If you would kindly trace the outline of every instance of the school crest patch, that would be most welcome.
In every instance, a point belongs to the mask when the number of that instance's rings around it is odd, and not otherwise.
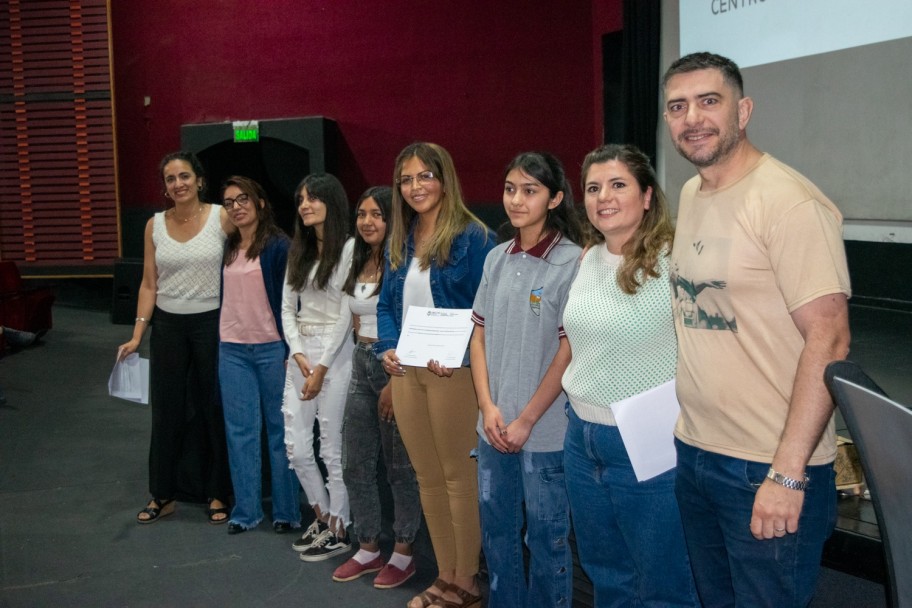
[[[531,310],[536,316],[540,316],[541,312],[541,303],[543,291],[543,287],[531,290],[530,295],[529,301]]]

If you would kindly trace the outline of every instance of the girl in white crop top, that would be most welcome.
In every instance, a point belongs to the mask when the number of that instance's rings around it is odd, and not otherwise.
[[[343,430],[343,474],[350,501],[355,533],[359,542],[359,551],[333,573],[333,579],[340,582],[352,580],[364,574],[380,570],[374,581],[374,587],[385,589],[398,586],[415,574],[412,544],[420,524],[421,510],[417,481],[393,415],[391,389],[381,363],[372,353],[372,344],[377,341],[377,304],[382,281],[383,261],[391,197],[390,187],[373,187],[363,194],[356,208],[356,233],[354,259],[344,289],[354,323],[358,343],[352,360],[352,375],[346,406]],[[381,507],[377,473],[381,453],[384,460],[387,477],[394,501],[394,530],[396,544],[388,562],[381,557],[378,541],[381,530]]]

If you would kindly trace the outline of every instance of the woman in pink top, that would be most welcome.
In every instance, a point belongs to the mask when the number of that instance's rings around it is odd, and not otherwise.
[[[222,203],[237,231],[227,239],[224,256],[220,329],[219,372],[231,475],[235,498],[228,529],[228,534],[237,534],[256,527],[264,517],[261,501],[261,430],[265,422],[271,477],[272,511],[273,530],[278,534],[300,528],[299,484],[286,456],[282,408],[283,390],[287,353],[281,320],[282,292],[290,239],[274,224],[272,211],[263,188],[249,177],[229,177],[223,186]]]

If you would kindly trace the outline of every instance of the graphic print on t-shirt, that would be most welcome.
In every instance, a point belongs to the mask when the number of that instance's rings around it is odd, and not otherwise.
[[[540,316],[541,312],[541,303],[543,291],[543,287],[535,289],[530,290],[530,296],[529,301],[531,310],[536,316]]]
[[[731,240],[719,238],[701,238],[693,241],[685,251],[681,251],[670,273],[670,278],[674,299],[674,313],[681,321],[681,325],[686,328],[737,331],[737,322],[727,287]]]

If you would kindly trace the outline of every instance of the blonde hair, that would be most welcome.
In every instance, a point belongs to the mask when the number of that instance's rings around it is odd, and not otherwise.
[[[397,157],[393,178],[394,185],[398,180],[402,166],[409,160],[417,157],[440,182],[441,188],[440,209],[430,241],[418,260],[421,270],[427,270],[433,260],[441,268],[448,263],[451,246],[456,236],[463,232],[470,223],[477,223],[487,233],[486,227],[482,221],[468,210],[464,202],[452,158],[444,148],[436,144],[417,141],[403,149]],[[411,226],[417,214],[404,200],[399,185],[392,188],[391,227],[388,240],[389,261],[392,269],[397,269],[406,259],[406,245]]]

